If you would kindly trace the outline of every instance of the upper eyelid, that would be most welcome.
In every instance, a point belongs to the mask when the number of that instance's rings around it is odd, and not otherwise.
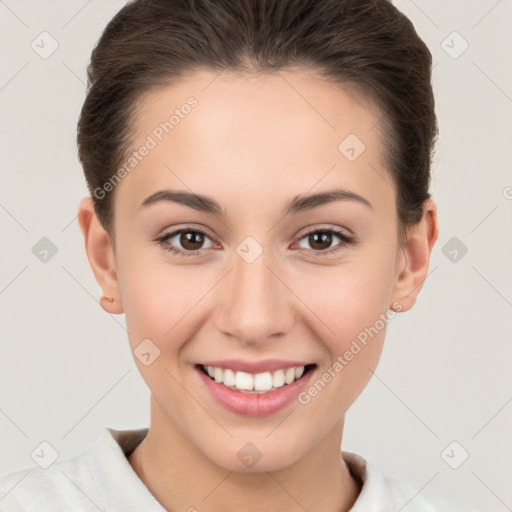
[[[203,232],[212,239],[216,238],[207,228],[201,227],[197,227],[190,225],[189,226],[185,226],[181,228],[172,229],[168,231],[163,230],[165,231],[157,238],[170,237],[171,235],[175,235],[182,232]]]
[[[334,231],[339,232],[349,238],[354,236],[352,232],[346,228],[339,227],[335,227],[330,225],[320,224],[322,225],[316,225],[310,226],[301,231],[301,234],[297,236],[297,240],[311,233],[319,231]]]

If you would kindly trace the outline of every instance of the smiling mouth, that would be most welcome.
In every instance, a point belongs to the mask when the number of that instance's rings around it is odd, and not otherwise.
[[[227,368],[221,368],[199,364],[196,366],[212,380],[234,391],[250,394],[260,394],[269,393],[280,389],[301,379],[317,366],[315,364],[309,364],[302,366],[285,368],[270,372],[270,371],[254,374],[241,371],[237,371]]]

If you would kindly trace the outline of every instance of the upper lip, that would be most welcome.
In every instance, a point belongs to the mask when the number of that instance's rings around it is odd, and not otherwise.
[[[285,369],[295,367],[305,366],[313,363],[301,361],[270,359],[258,361],[252,361],[237,359],[228,359],[224,360],[212,360],[199,363],[206,366],[218,367],[224,369],[231,369],[235,371],[240,371],[254,374],[266,372],[270,372],[281,369]]]

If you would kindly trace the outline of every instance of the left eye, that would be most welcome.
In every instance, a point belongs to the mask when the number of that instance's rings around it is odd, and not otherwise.
[[[314,249],[318,249],[313,252],[325,253],[329,253],[339,249],[348,244],[352,243],[353,239],[341,232],[331,228],[322,228],[308,233],[298,240],[300,241],[305,240]],[[337,238],[345,243],[338,244],[331,248],[331,243]],[[309,248],[301,246],[301,248]]]

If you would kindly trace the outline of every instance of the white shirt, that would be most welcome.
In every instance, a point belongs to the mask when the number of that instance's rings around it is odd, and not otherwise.
[[[45,469],[35,466],[0,476],[0,512],[165,512],[165,510],[135,473],[127,458],[148,432],[147,428],[132,430],[119,430],[105,428],[94,443],[77,455],[56,461]],[[353,475],[361,481],[363,489],[349,512],[477,512],[457,502],[425,489],[418,493],[418,489],[406,482],[385,476],[378,467],[371,464],[358,454],[341,451]]]

